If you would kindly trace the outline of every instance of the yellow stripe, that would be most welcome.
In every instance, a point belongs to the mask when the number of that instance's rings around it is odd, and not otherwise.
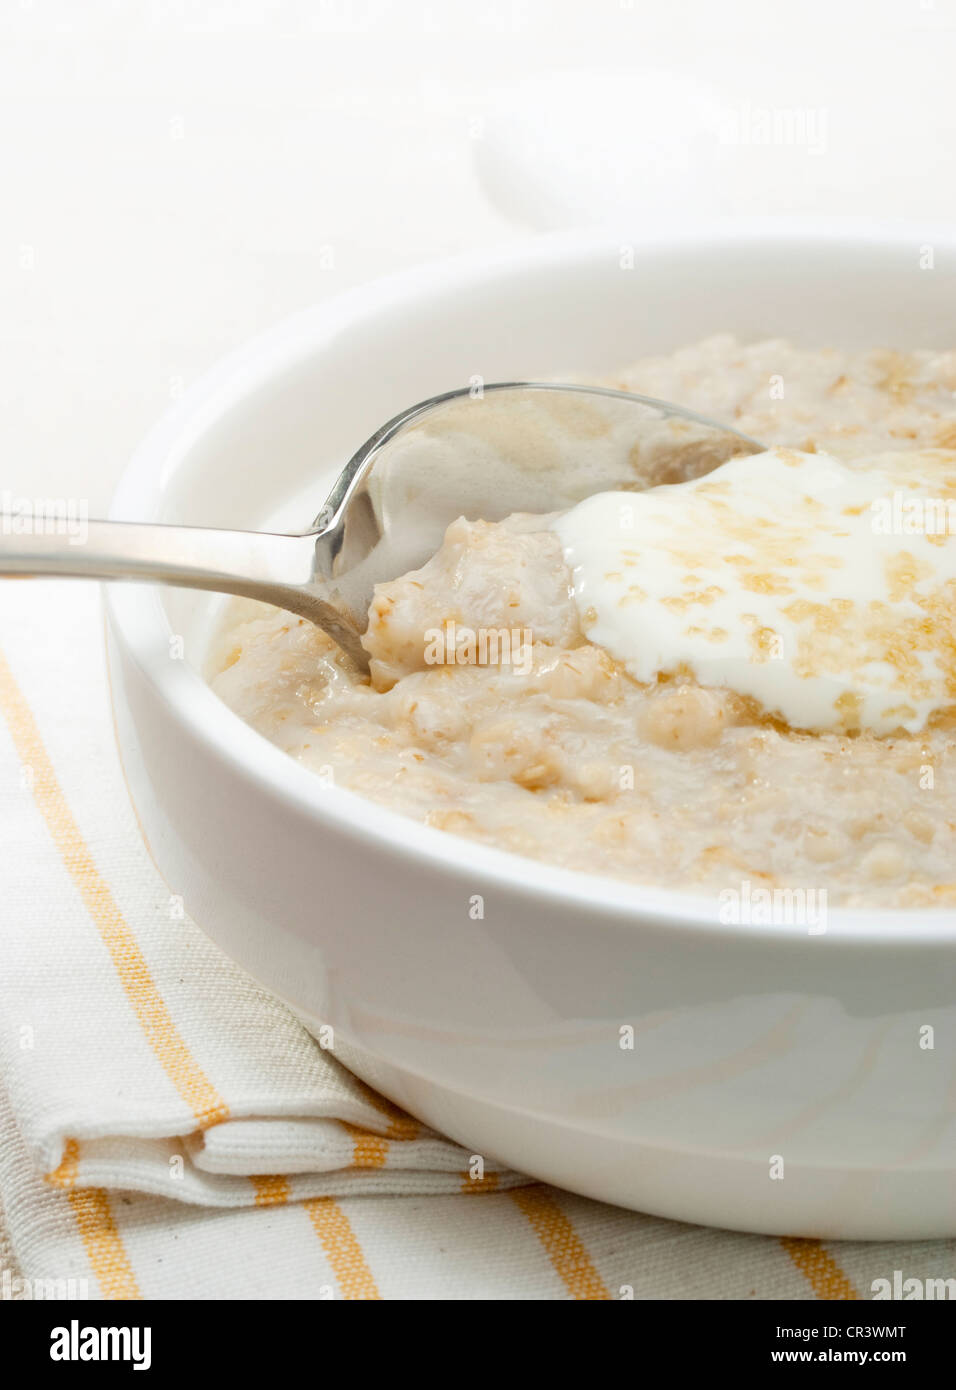
[[[464,1193],[491,1192],[497,1190],[500,1175],[496,1172],[489,1173],[480,1178],[472,1178],[466,1170],[462,1175],[461,1190]]]
[[[101,1188],[73,1189],[69,1194],[69,1200],[89,1259],[104,1298],[108,1300],[139,1300],[143,1298],[111,1212],[108,1193]]]
[[[194,1114],[199,1128],[205,1128],[228,1118],[228,1106],[204,1074],[179,1033],[150,974],[148,964],[85,843],[61,789],[31,711],[4,658],[0,654],[0,700],[20,761],[33,771],[33,794],[53,841],[107,949],[134,1012],[166,1075]]]
[[[284,1205],[288,1202],[291,1194],[291,1186],[287,1177],[280,1175],[253,1175],[250,1179],[255,1191],[255,1205],[260,1206]]]
[[[57,1169],[45,1175],[45,1181],[50,1185],[61,1188],[71,1188],[76,1184],[79,1153],[79,1145],[76,1139],[70,1138],[65,1141],[62,1159]]]
[[[419,1123],[411,1117],[398,1112],[390,1120],[387,1130],[387,1135],[390,1139],[401,1142],[411,1141],[419,1137],[421,1127]]]
[[[846,1300],[858,1300],[860,1295],[848,1277],[837,1262],[817,1240],[782,1237],[780,1243],[798,1270],[808,1281],[818,1299],[831,1301]]]
[[[534,1186],[513,1191],[509,1195],[529,1221],[557,1272],[574,1298],[578,1300],[610,1300],[611,1295],[597,1271],[570,1220],[550,1193],[543,1187]]]
[[[333,1198],[315,1198],[305,1201],[304,1205],[314,1228],[322,1244],[344,1299],[349,1300],[380,1300],[380,1295],[359,1243],[345,1214]]]
[[[86,1253],[104,1298],[108,1300],[138,1300],[142,1298],[131,1264],[112,1215],[108,1193],[100,1188],[76,1189],[80,1149],[77,1139],[70,1139],[65,1143],[63,1158],[55,1173],[48,1176],[47,1181],[69,1189],[68,1197]]]
[[[353,1142],[353,1164],[360,1168],[377,1168],[384,1167],[387,1161],[389,1142],[386,1138],[372,1133],[346,1121],[341,1121],[342,1126],[351,1135]]]

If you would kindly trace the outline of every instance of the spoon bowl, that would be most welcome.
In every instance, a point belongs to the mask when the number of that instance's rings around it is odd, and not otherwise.
[[[329,634],[365,674],[369,659],[361,642],[375,585],[419,567],[438,549],[447,526],[458,517],[495,522],[514,512],[557,512],[599,491],[639,489],[705,473],[732,457],[763,451],[764,444],[676,404],[600,386],[522,382],[482,383],[476,380],[468,387],[429,398],[396,415],[372,435],[348,461],[311,526],[300,534],[286,534],[110,521],[90,521],[82,546],[55,533],[6,536],[0,544],[0,576],[48,576],[160,582],[254,598],[307,618]]]

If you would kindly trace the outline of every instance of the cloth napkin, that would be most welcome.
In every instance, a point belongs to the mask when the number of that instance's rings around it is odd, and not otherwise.
[[[690,1228],[568,1196],[492,1166],[476,1171],[468,1151],[426,1128],[359,1081],[287,1009],[220,953],[186,916],[159,876],[140,837],[115,748],[106,675],[100,594],[92,584],[35,582],[0,586],[0,1200],[9,1228],[10,1254],[0,1245],[0,1297],[27,1296],[42,1281],[74,1281],[73,1292],[93,1298],[184,1297],[379,1298],[868,1297],[871,1281],[901,1268],[925,1278],[953,1274],[953,1245],[828,1247]]]
[[[0,667],[0,700],[7,726],[0,764],[0,813],[4,830],[0,1014],[7,1022],[0,1055],[3,1082],[33,1161],[51,1186],[100,1186],[155,1194],[206,1206],[255,1206],[274,1188],[295,1199],[360,1192],[423,1193],[458,1192],[463,1184],[515,1185],[517,1176],[492,1170],[471,1178],[468,1153],[415,1122],[355,1078],[294,1016],[203,937],[158,875],[138,832],[114,744],[103,661],[103,627],[97,592],[89,586],[45,585],[30,594],[0,590],[4,663]]]

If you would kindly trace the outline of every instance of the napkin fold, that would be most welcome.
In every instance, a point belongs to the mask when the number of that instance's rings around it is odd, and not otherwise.
[[[281,1004],[220,952],[188,918],[155,869],[140,836],[115,747],[105,666],[102,611],[94,585],[36,583],[0,587],[0,824],[3,836],[3,890],[0,896],[0,1079],[34,1165],[52,1188],[96,1187],[141,1192],[211,1207],[253,1205],[350,1193],[435,1194],[512,1186],[522,1179],[488,1165],[421,1125],[361,1082]]]

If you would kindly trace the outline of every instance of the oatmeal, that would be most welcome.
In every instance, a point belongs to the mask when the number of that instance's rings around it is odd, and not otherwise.
[[[359,681],[330,639],[305,621],[259,606],[240,604],[214,658],[213,686],[227,703],[274,743],[330,780],[435,827],[562,866],[652,884],[718,893],[743,884],[827,890],[833,903],[930,905],[956,902],[956,558],[946,505],[956,505],[956,353],[808,352],[777,342],[744,348],[724,337],[632,367],[608,384],[677,401],[782,448],[725,464],[698,483],[695,462],[637,473],[637,492],[602,494],[557,517],[517,515],[499,523],[455,521],[425,566],[377,588],[366,634],[372,681]]]

